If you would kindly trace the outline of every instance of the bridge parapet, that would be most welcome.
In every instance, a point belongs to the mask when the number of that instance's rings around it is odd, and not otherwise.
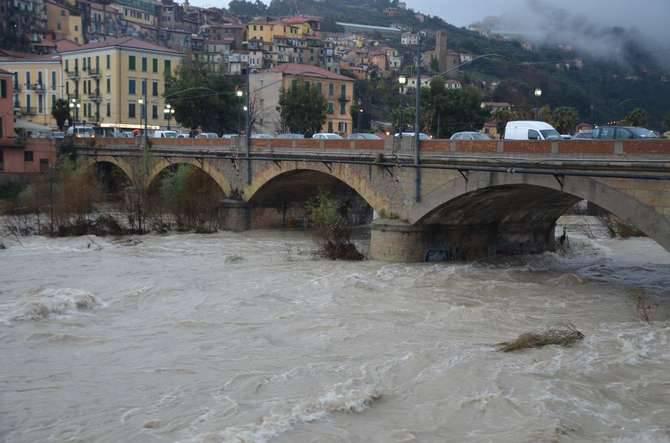
[[[428,140],[421,143],[422,157],[431,157],[469,155],[495,157],[541,156],[546,157],[595,157],[670,158],[670,140],[630,140],[626,141],[586,140],[552,141],[470,141]],[[250,153],[321,153],[325,154],[356,153],[407,155],[413,154],[413,146],[401,144],[392,139],[384,140],[323,140],[301,139],[253,139],[250,144]],[[241,153],[245,152],[243,140],[237,139],[150,139],[151,150],[168,150],[191,151],[216,150]],[[86,149],[141,149],[142,145],[139,139],[99,138],[93,143],[84,140],[77,146]]]

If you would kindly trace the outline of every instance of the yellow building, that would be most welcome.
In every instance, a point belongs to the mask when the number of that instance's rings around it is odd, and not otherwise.
[[[136,24],[154,26],[158,26],[158,19],[160,15],[160,6],[158,2],[147,0],[114,0],[111,6],[120,12],[121,17],[125,20]]]
[[[144,101],[146,96],[147,127],[157,129],[167,126],[168,122],[163,113],[166,103],[164,98],[166,78],[174,75],[183,58],[181,53],[133,38],[128,37],[87,44],[76,49],[66,50],[61,53],[65,83],[65,93],[77,112],[74,116],[76,120],[99,124],[102,128],[119,128],[124,129],[143,127]]]
[[[250,22],[247,26],[247,40],[259,40],[263,42],[271,43],[275,37],[292,37],[299,38],[311,36],[311,37],[318,36],[320,31],[320,18],[316,17],[297,16],[276,21],[256,21]]]
[[[82,20],[81,16],[75,8],[71,6],[57,3],[52,0],[45,1],[47,12],[47,24],[48,30],[54,34],[56,40],[66,39],[74,42],[80,44],[84,42],[82,34]]]
[[[351,135],[352,127],[351,106],[352,102],[354,81],[350,78],[315,66],[298,64],[282,64],[268,71],[250,74],[250,90],[255,123],[253,131],[266,133],[281,132],[280,113],[278,109],[281,90],[289,90],[292,86],[307,83],[321,91],[328,104],[327,119],[322,128],[322,132],[338,133],[343,136]]]
[[[39,55],[0,50],[0,68],[12,73],[14,77],[14,110],[16,117],[30,121],[30,122],[55,128],[56,123],[51,114],[53,105],[57,99],[64,98],[63,75],[61,67],[61,58],[57,55]]]

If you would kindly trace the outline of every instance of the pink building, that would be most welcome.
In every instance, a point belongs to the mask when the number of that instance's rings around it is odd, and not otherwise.
[[[0,69],[0,143],[5,144],[10,142],[14,137],[14,126],[13,103],[13,75],[7,71]]]
[[[18,140],[15,135],[14,126],[13,101],[13,74],[0,69],[0,174],[17,174],[46,172],[50,166],[56,165],[56,148],[54,142],[49,139],[36,139]]]

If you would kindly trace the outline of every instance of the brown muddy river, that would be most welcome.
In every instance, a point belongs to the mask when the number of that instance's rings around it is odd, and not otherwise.
[[[573,236],[569,254],[493,260],[471,264],[401,264],[332,262],[313,258],[308,234],[274,231],[239,234],[145,236],[136,244],[96,238],[48,239],[33,236],[0,252],[0,442],[380,442],[670,442],[670,254],[648,239],[612,240]],[[494,344],[533,330],[559,325],[571,321],[586,337],[570,349],[554,346],[508,354],[496,352]],[[640,320],[637,297],[649,306],[651,324]]]

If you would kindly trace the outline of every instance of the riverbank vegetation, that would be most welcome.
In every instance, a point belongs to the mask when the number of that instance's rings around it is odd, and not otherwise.
[[[319,254],[327,258],[335,260],[363,260],[364,256],[358,250],[352,240],[352,229],[347,217],[345,206],[331,194],[321,191],[318,195],[306,203],[307,216],[314,229],[314,236],[319,246]]]
[[[133,183],[121,172],[110,165],[101,165],[96,168],[86,167],[74,160],[62,159],[55,168],[48,173],[37,176],[26,186],[8,193],[1,212],[3,233],[14,237],[37,234],[50,236],[111,235],[145,234],[151,232],[163,233],[172,230],[205,233],[215,232],[218,228],[218,210],[223,194],[216,183],[195,167],[188,165],[181,165],[167,169],[150,187],[143,183]]]

